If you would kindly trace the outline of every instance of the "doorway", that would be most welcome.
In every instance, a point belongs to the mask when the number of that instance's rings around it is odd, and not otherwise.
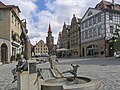
[[[4,42],[1,46],[1,60],[3,64],[8,63],[8,48],[6,44]]]

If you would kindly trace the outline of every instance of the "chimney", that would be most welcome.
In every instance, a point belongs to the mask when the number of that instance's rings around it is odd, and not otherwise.
[[[114,0],[112,0],[112,9],[114,9],[114,6],[115,4]]]
[[[112,4],[114,5],[115,4],[114,0],[112,0]]]
[[[36,40],[36,44],[37,46],[37,42]]]

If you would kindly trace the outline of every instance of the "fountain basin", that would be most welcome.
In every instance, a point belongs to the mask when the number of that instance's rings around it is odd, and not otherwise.
[[[45,81],[45,83],[41,85],[41,89],[42,88],[41,90],[96,90],[98,89],[100,85],[100,81],[95,79],[91,79],[84,77],[77,77],[76,80],[72,81],[68,81],[68,77],[66,78],[60,78],[48,80]]]

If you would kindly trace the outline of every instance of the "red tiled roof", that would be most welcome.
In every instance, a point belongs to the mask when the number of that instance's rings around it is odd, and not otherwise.
[[[6,5],[0,1],[0,7],[1,9],[8,8],[12,8],[10,9],[17,8],[19,11],[20,13],[20,10],[18,6],[12,5]]]
[[[4,4],[0,1],[0,8],[6,8],[6,5]]]
[[[114,4],[114,3],[103,0],[95,6],[95,8],[100,9],[112,9],[120,11],[120,5],[118,4]]]

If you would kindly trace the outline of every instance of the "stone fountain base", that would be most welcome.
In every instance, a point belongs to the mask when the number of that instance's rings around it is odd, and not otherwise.
[[[55,68],[55,61],[51,61],[50,66],[52,67],[48,68],[37,68],[36,70],[36,63],[35,65],[33,61],[32,61],[28,63],[28,69],[29,67],[28,71],[24,71],[21,73],[19,75],[18,85],[20,88],[17,90],[97,90],[100,86],[100,81],[96,79],[92,79],[85,77],[81,77],[79,76],[75,77],[75,79],[72,77],[63,77],[60,72],[59,72],[57,68]],[[37,69],[40,72],[36,72]]]
[[[46,80],[44,84],[41,85],[41,90],[97,90],[98,89],[100,85],[100,81],[95,79],[91,79],[84,77],[77,77],[76,80],[72,81],[68,81],[67,78],[60,78],[48,80]]]

